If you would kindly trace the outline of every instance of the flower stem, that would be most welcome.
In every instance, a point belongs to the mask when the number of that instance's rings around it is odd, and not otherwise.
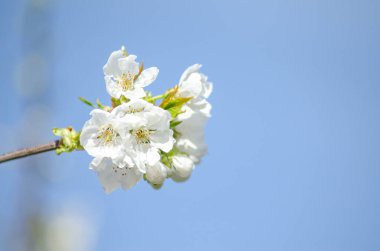
[[[33,155],[49,151],[54,150],[59,146],[59,140],[55,140],[55,141],[49,143],[26,148],[12,152],[0,155],[0,163],[16,159]]]
[[[155,100],[161,99],[165,97],[165,94],[160,94],[162,95],[159,95],[152,97],[151,98],[152,101],[157,101]]]

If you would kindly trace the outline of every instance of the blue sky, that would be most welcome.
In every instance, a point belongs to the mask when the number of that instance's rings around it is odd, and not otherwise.
[[[44,198],[43,211],[57,211],[70,202],[87,211],[96,226],[97,238],[94,250],[295,250],[380,250],[380,208],[380,149],[379,84],[380,4],[376,1],[324,1],[245,1],[241,0],[229,1],[120,1],[53,1],[48,14],[51,45],[48,66],[49,83],[43,103],[49,118],[41,125],[47,133],[31,142],[37,144],[53,138],[49,128],[71,125],[79,129],[89,117],[89,108],[79,102],[76,97],[83,96],[90,100],[98,98],[106,103],[108,99],[104,84],[102,68],[111,52],[123,45],[147,65],[160,67],[159,78],[148,90],[159,93],[176,84],[183,70],[191,64],[202,63],[204,72],[215,85],[210,101],[213,105],[213,114],[206,131],[209,152],[187,183],[177,184],[169,181],[157,192],[143,182],[127,192],[119,191],[107,196],[103,192],[95,174],[88,170],[89,157],[84,151],[55,157],[53,153],[42,156],[50,165],[47,191],[42,192]],[[11,84],[27,43],[20,34],[20,25],[27,1],[1,2],[0,28],[3,35],[0,40],[2,60],[0,64],[0,98],[2,106],[0,125],[3,129],[1,150],[6,151],[23,146],[15,138],[24,118],[28,115],[28,100]],[[14,214],[14,198],[17,182],[26,170],[21,161],[2,165],[0,179],[4,190],[0,194],[0,217],[11,216],[6,222],[11,225]]]

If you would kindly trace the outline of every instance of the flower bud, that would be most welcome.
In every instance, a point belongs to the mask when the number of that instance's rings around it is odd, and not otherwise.
[[[172,162],[174,169],[172,176],[172,180],[179,182],[184,181],[190,177],[194,168],[194,162],[187,156],[179,155],[172,157]]]
[[[146,179],[153,185],[162,185],[167,176],[167,170],[165,166],[160,162],[152,166],[148,165],[147,164],[146,175]]]

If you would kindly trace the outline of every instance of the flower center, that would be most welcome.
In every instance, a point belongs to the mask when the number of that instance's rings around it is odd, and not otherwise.
[[[123,91],[132,90],[134,87],[134,75],[133,75],[129,73],[123,73],[122,75],[117,82],[122,89]]]
[[[145,107],[129,107],[125,112],[125,114],[130,114],[139,113],[145,111]]]
[[[135,130],[131,132],[134,136],[138,144],[149,144],[150,142],[150,136],[153,131],[145,128],[142,128]]]
[[[98,139],[101,145],[108,145],[114,142],[120,136],[118,132],[115,130],[111,124],[104,126],[99,130],[99,131],[96,138]]]

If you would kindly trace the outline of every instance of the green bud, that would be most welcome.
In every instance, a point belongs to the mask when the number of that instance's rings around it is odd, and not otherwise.
[[[53,134],[59,137],[61,137],[58,148],[57,148],[55,153],[60,154],[64,152],[71,152],[75,150],[83,150],[83,148],[80,144],[80,132],[81,131],[77,132],[71,127],[66,127],[68,128],[53,128]]]

